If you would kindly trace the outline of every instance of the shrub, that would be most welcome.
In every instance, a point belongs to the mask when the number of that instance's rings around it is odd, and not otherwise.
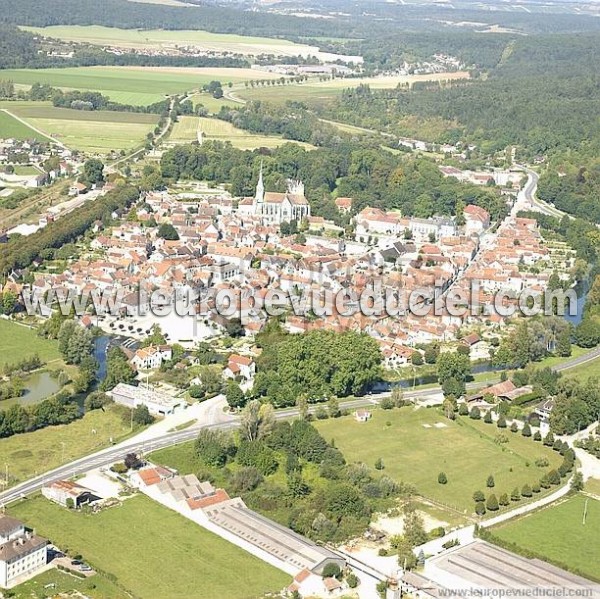
[[[493,475],[490,474],[487,479],[486,484],[488,488],[493,488],[495,485],[495,481]]]
[[[478,490],[473,493],[473,499],[477,504],[477,502],[481,502],[485,500],[485,496],[483,492]]]
[[[510,427],[510,431],[514,433],[518,432],[518,427],[517,423],[513,421],[513,422]]]
[[[346,580],[348,587],[352,589],[357,588],[360,582],[358,577],[353,573],[351,573],[347,575]]]
[[[330,578],[328,577],[337,578],[341,578],[341,570],[339,566],[335,563],[329,563],[325,565],[322,571],[323,578]]]
[[[484,515],[486,512],[486,507],[484,501],[480,501],[476,503],[475,508],[475,513],[480,516]]]
[[[543,441],[542,440],[542,437],[540,432],[538,431],[536,431],[533,437],[533,440],[539,442]]]
[[[549,464],[549,462],[547,458],[545,457],[540,457],[535,460],[535,465],[538,467],[543,468],[548,466]]]
[[[469,413],[468,407],[465,403],[461,403],[458,411],[459,415],[463,416],[467,416]]]
[[[479,420],[481,418],[481,414],[479,409],[477,407],[473,407],[470,412],[469,415],[470,418],[475,420]]]
[[[498,501],[495,495],[496,494],[491,494],[488,498],[486,502],[486,509],[490,511],[496,511],[500,508],[499,507]]]
[[[484,423],[489,424],[491,424],[493,421],[491,411],[488,410],[485,415],[483,419]]]
[[[532,497],[533,493],[531,487],[530,489],[529,485],[525,484],[522,488],[521,493],[522,496],[528,498]]]
[[[500,415],[497,422],[497,427],[503,429],[507,427],[507,425],[505,417],[502,415]]]
[[[505,493],[501,494],[499,500],[499,505],[504,506],[510,505],[509,504],[510,502],[507,494]]]
[[[329,415],[327,411],[323,406],[319,406],[315,411],[315,417],[320,420],[328,419]]]
[[[561,479],[560,475],[557,470],[553,469],[548,474],[548,481],[549,481],[551,485],[559,485],[561,481]]]
[[[388,397],[384,397],[380,402],[380,407],[385,410],[390,410],[394,408],[395,407],[395,403],[392,397],[390,396]]]
[[[446,474],[444,472],[440,472],[438,476],[438,483],[444,485],[448,482]]]
[[[383,470],[384,468],[384,464],[382,458],[378,458],[375,463],[375,465],[374,465],[376,470]]]
[[[519,489],[517,488],[515,488],[511,494],[511,501],[513,501],[515,502],[520,500],[521,499],[521,495]]]
[[[531,488],[532,492],[537,494],[541,492],[541,488],[539,483],[534,483]]]
[[[529,424],[527,423],[525,423],[521,432],[522,436],[527,437],[531,437],[531,428]]]

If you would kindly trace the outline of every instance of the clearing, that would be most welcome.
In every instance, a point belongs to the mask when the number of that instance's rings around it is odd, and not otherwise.
[[[198,128],[202,131],[204,139],[208,139],[229,142],[236,148],[244,150],[251,150],[261,147],[274,148],[287,143],[295,143],[307,149],[314,149],[310,144],[285,139],[281,137],[256,134],[237,128],[229,122],[213,118],[184,116],[179,118],[179,122],[175,126],[169,140],[170,143],[182,143],[196,141]]]
[[[170,599],[183,596],[188,599],[241,599],[260,596],[269,591],[278,591],[290,582],[289,576],[270,566],[243,550],[198,526],[178,514],[142,495],[138,495],[124,501],[122,505],[91,515],[69,511],[39,496],[10,507],[10,515],[22,520],[62,548],[68,548],[72,555],[79,553],[90,565],[116,577],[118,584],[140,599]]]
[[[359,423],[352,416],[315,422],[315,426],[326,439],[334,439],[336,445],[346,457],[371,466],[381,457],[385,467],[383,473],[399,481],[413,484],[421,495],[464,513],[471,514],[474,508],[472,494],[479,489],[487,495],[492,492],[498,497],[505,492],[509,495],[514,488],[537,482],[548,469],[559,467],[562,457],[540,443],[516,433],[464,417],[458,417],[456,421],[447,420],[437,409],[415,409],[408,407],[389,411],[377,409],[372,412],[372,417],[367,423]],[[547,468],[538,468],[534,461],[544,456],[550,464]],[[489,474],[495,478],[494,489],[485,488]],[[445,472],[448,482],[444,485],[438,483],[438,473]],[[506,443],[496,443],[496,436],[502,434],[508,439]]]
[[[128,150],[139,146],[158,121],[158,115],[105,111],[85,111],[54,107],[47,105],[33,105],[14,108],[14,113],[35,127],[47,133],[51,137],[74,149],[95,153],[107,153],[113,150]]]
[[[534,552],[538,556],[573,572],[600,580],[600,544],[597,539],[600,528],[600,502],[580,495],[576,495],[560,503],[545,508],[493,529],[493,534],[506,542],[513,543],[521,549]],[[583,521],[583,516],[587,506],[585,525]]]

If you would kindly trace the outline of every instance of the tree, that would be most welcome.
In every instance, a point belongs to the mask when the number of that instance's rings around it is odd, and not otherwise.
[[[124,463],[128,470],[130,469],[139,470],[143,465],[143,461],[139,459],[136,453],[129,453],[125,456]]]
[[[346,577],[346,582],[349,588],[352,589],[357,588],[360,583],[360,581],[358,577],[352,572],[350,572]]]
[[[140,404],[133,409],[133,414],[132,419],[135,424],[143,426],[151,424],[154,422],[154,417],[150,413],[147,406],[144,404]]]
[[[531,428],[528,423],[525,423],[523,427],[521,432],[522,436],[527,437],[531,437]]]
[[[510,431],[514,433],[518,432],[519,429],[517,423],[514,421],[513,421],[510,427]]]
[[[448,482],[446,474],[444,472],[440,472],[438,475],[438,483],[444,485]]]
[[[232,476],[231,483],[236,492],[241,493],[246,493],[251,491],[258,487],[263,482],[264,478],[263,476],[257,468],[252,466],[248,466],[238,469]]]
[[[553,469],[547,473],[548,481],[551,485],[559,485],[561,481],[561,479],[560,475],[557,470]]]
[[[164,223],[160,225],[160,226],[157,232],[157,237],[161,238],[165,240],[175,240],[173,241],[179,240],[179,235],[177,231],[173,225],[168,223]]]
[[[325,565],[322,571],[322,578],[341,578],[342,573],[340,568],[338,564],[334,563],[329,563]]]
[[[504,493],[500,495],[499,500],[499,505],[501,506],[505,506],[509,505],[510,502],[509,501],[508,495],[505,493]]]
[[[245,407],[242,413],[240,427],[242,438],[248,441],[253,441],[262,439],[268,436],[272,431],[275,422],[273,406],[269,404],[263,404],[258,400],[251,400]]]
[[[548,432],[548,434],[544,437],[543,442],[544,446],[552,447],[555,441],[554,436],[552,432]]]
[[[480,501],[476,503],[475,508],[475,512],[478,516],[482,516],[485,515],[486,511],[486,505],[484,501]]]
[[[225,330],[228,335],[233,338],[244,337],[245,331],[240,318],[231,318],[226,321],[225,326]]]
[[[559,333],[557,337],[555,349],[558,356],[563,357],[567,357],[571,356],[572,352],[571,334],[572,334],[570,329],[566,329]]]
[[[584,484],[582,473],[578,470],[576,470],[573,475],[570,486],[571,490],[578,492],[583,490]]]
[[[376,470],[383,470],[385,466],[383,461],[382,458],[378,458],[375,463],[374,465]]]
[[[411,363],[415,366],[419,366],[423,365],[423,358],[420,352],[418,351],[414,351],[411,356]]]
[[[152,345],[162,345],[166,344],[166,339],[159,325],[158,324],[154,324],[151,329],[150,334],[140,343],[141,347],[148,347]]]
[[[234,380],[229,380],[226,385],[225,393],[227,402],[231,409],[237,409],[243,407],[245,403],[246,399],[245,395],[240,386]]]
[[[530,486],[526,484],[522,487],[521,491],[521,495],[526,498],[528,498],[532,497],[533,493]]]
[[[499,504],[495,494],[491,494],[487,499],[486,504],[486,509],[489,511],[497,511],[499,508]]]
[[[486,484],[487,487],[489,488],[493,488],[495,485],[495,481],[493,475],[490,474],[487,479]]]
[[[477,503],[485,500],[485,496],[483,492],[479,490],[473,493],[473,500]]]
[[[465,390],[465,383],[467,379],[471,374],[471,364],[468,356],[463,355],[456,352],[444,352],[439,355],[436,362],[437,371],[439,383],[442,385],[450,379],[455,379],[461,386],[461,395]]]
[[[491,410],[488,410],[485,414],[483,419],[484,423],[488,424],[492,424],[493,420],[492,417]]]
[[[338,418],[341,414],[339,403],[338,399],[334,396],[331,396],[328,401],[327,409],[328,407],[328,413],[331,418]]]
[[[78,324],[72,320],[66,320],[61,326],[58,337],[59,349],[63,357],[68,364],[79,364],[84,358],[89,357],[93,349],[93,340],[91,332]]]
[[[469,413],[469,417],[474,420],[478,420],[481,418],[480,409],[475,406],[474,406]]]
[[[507,423],[505,417],[502,415],[500,415],[497,421],[497,427],[500,428],[504,429],[507,427]]]
[[[228,443],[223,433],[214,429],[202,428],[199,433],[194,446],[195,452],[199,459],[203,461],[207,466],[220,467],[226,463],[228,455]]]
[[[539,430],[535,432],[533,436],[533,440],[537,442],[541,442],[542,441],[542,437],[540,432]]]
[[[88,186],[100,184],[104,183],[104,165],[102,161],[98,159],[89,159],[84,163],[83,172],[80,178],[81,182]]]
[[[131,384],[135,382],[136,376],[136,372],[130,364],[127,357],[120,347],[113,347],[108,351],[107,358],[107,368],[106,375],[100,386],[100,390],[105,391],[111,390],[119,383]]]
[[[519,489],[518,488],[514,488],[511,494],[511,501],[515,502],[520,500],[521,498],[521,494]]]

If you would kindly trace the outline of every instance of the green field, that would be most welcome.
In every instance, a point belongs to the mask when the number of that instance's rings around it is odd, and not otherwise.
[[[247,100],[262,100],[274,103],[284,103],[289,100],[307,102],[315,104],[321,104],[329,102],[339,96],[344,89],[353,88],[363,85],[368,85],[374,89],[394,89],[400,84],[406,84],[411,85],[416,82],[423,81],[439,81],[460,79],[468,77],[468,73],[460,72],[454,73],[441,73],[426,75],[389,76],[358,78],[343,78],[321,82],[314,78],[300,84],[291,84],[270,86],[260,85],[237,90],[237,96]]]
[[[41,135],[3,110],[0,110],[0,139],[4,139],[13,138],[21,140],[28,140],[33,139],[43,141],[47,140],[47,137]]]
[[[111,437],[114,441],[122,440],[131,434],[129,422],[125,422],[122,417],[122,411],[117,408],[90,411],[80,419],[65,425],[53,426],[31,432],[0,439],[0,457],[9,464],[9,474],[11,486],[32,477],[109,446]]]
[[[191,100],[195,106],[201,103],[210,113],[215,114],[219,112],[222,106],[225,106],[229,108],[236,108],[242,106],[238,103],[224,98],[218,99],[215,98],[209,93],[198,92],[191,97]]]
[[[474,506],[472,498],[474,491],[480,490],[487,494],[493,492],[486,488],[487,476],[493,474],[495,481],[494,493],[498,496],[503,493],[510,494],[514,488],[537,482],[548,469],[535,467],[534,460],[543,456],[547,458],[551,467],[557,468],[563,460],[556,452],[518,434],[505,430],[509,443],[497,444],[494,439],[500,431],[496,426],[462,417],[453,422],[447,419],[436,409],[414,409],[409,407],[398,410],[374,410],[372,420],[359,424],[352,416],[316,422],[316,426],[326,439],[332,439],[348,460],[362,462],[372,467],[378,458],[382,458],[385,466],[383,473],[397,480],[415,485],[420,494],[470,514]],[[438,484],[437,477],[442,470],[449,480],[446,485]],[[437,429],[436,424],[446,425]]]
[[[189,599],[243,599],[261,596],[268,591],[278,591],[291,581],[289,576],[269,566],[257,558],[170,510],[142,495],[124,501],[122,505],[91,515],[66,510],[39,496],[11,507],[10,514],[20,519],[63,549],[68,548],[72,555],[79,553],[91,565],[115,576],[119,584],[140,599],[171,599],[178,597]]]
[[[576,378],[582,381],[584,381],[593,376],[597,377],[600,371],[600,357],[598,357],[573,368],[563,371],[563,376],[567,378]]]
[[[104,111],[84,111],[59,108],[48,105],[15,106],[14,113],[18,116],[55,139],[72,148],[88,152],[106,153],[111,150],[126,150],[134,148],[142,143],[147,133],[151,131],[158,121],[158,115]]]
[[[264,72],[238,68],[188,68],[166,67],[77,67],[56,69],[17,69],[0,71],[0,79],[9,79],[19,85],[31,85],[36,82],[67,90],[83,90],[100,92],[116,102],[135,105],[148,105],[163,100],[167,94],[178,94],[197,89],[213,80],[220,80],[225,84],[229,82],[238,83],[252,79],[267,79],[275,77]]]
[[[539,556],[562,565],[571,570],[600,580],[600,543],[597,538],[600,527],[600,502],[580,495],[576,495],[559,504],[545,508],[493,529],[494,535],[507,542],[514,543],[521,548],[533,552]],[[587,513],[585,526],[582,519],[587,500]]]
[[[234,147],[244,150],[250,150],[261,147],[274,148],[286,143],[296,143],[308,149],[313,148],[308,144],[287,140],[280,137],[255,134],[237,128],[228,122],[213,118],[195,117],[180,117],[169,139],[170,143],[183,143],[197,140],[197,130],[201,130],[205,139],[231,142]]]
[[[60,359],[57,342],[39,337],[35,329],[2,319],[0,319],[0,368],[7,363],[15,363],[23,359],[31,356],[37,353],[44,362],[48,362]]]

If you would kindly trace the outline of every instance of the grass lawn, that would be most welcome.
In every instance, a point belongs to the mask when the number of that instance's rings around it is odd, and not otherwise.
[[[198,128],[202,131],[205,139],[211,139],[231,142],[234,147],[244,150],[249,150],[261,147],[274,148],[286,143],[296,143],[307,149],[312,149],[312,145],[285,139],[275,136],[253,134],[238,128],[228,122],[213,118],[203,117],[194,117],[186,116],[179,119],[170,137],[170,142],[177,143],[196,141]]]
[[[179,596],[188,599],[242,599],[261,596],[266,592],[278,590],[290,582],[289,576],[161,505],[142,495],[124,501],[122,505],[93,515],[87,515],[66,510],[39,496],[11,507],[10,513],[72,554],[80,553],[91,565],[115,576],[119,584],[141,599],[172,599]]]
[[[219,112],[222,106],[233,108],[242,106],[236,102],[224,98],[218,99],[214,98],[211,94],[199,92],[192,96],[191,95],[191,100],[195,106],[201,104],[211,113],[215,114]]]
[[[559,504],[545,508],[493,529],[495,535],[524,549],[534,552],[538,555],[573,570],[600,580],[600,544],[597,539],[600,528],[600,502],[580,495],[576,495]],[[582,523],[586,500],[588,505],[585,525]]]
[[[275,75],[250,69],[234,68],[136,67],[75,67],[55,69],[18,69],[2,71],[2,77],[10,80],[19,85],[31,85],[36,82],[43,83],[67,90],[80,90],[97,91],[117,102],[138,105],[148,105],[163,100],[166,94],[182,93],[199,88],[213,80],[221,80],[224,85],[229,82],[238,83],[252,79],[273,79]]]
[[[158,115],[114,112],[110,111],[81,111],[55,107],[47,105],[25,106],[15,108],[15,114],[70,147],[84,151],[104,153],[112,150],[131,149],[142,143],[147,133],[153,129],[158,120]]]
[[[16,165],[14,168],[14,174],[20,176],[27,176],[38,175],[42,173],[42,171],[34,166],[20,165]]]
[[[28,140],[33,139],[41,141],[45,141],[46,137],[41,135],[3,110],[0,110],[0,138],[13,138],[23,140]]]
[[[68,596],[72,593],[98,599],[118,599],[123,596],[123,591],[105,577],[98,574],[88,579],[81,579],[53,568],[11,590],[13,599],[52,598],[59,596]],[[47,585],[54,585],[46,588]]]
[[[584,381],[593,376],[597,377],[600,371],[600,357],[598,357],[573,368],[568,369],[563,371],[563,376],[567,378],[576,378],[582,381]]]
[[[501,431],[496,426],[462,417],[453,422],[447,419],[436,409],[406,407],[399,410],[374,410],[371,420],[365,423],[358,423],[352,416],[316,422],[316,426],[326,439],[332,439],[348,460],[362,462],[372,468],[377,458],[382,458],[385,466],[383,473],[397,480],[413,484],[422,495],[470,514],[474,507],[472,496],[477,489],[487,494],[491,491],[486,488],[487,476],[493,474],[495,481],[494,493],[498,496],[503,493],[510,494],[514,488],[537,482],[547,470],[535,466],[534,461],[539,457],[546,456],[551,467],[558,467],[563,459],[556,453],[532,440],[506,430],[507,443],[501,444],[495,442],[495,437]],[[448,480],[446,485],[439,484],[436,479],[441,471],[446,473]],[[436,424],[446,425],[437,429]]]
[[[36,330],[16,323],[0,319],[0,367],[7,363],[15,363],[23,359],[31,356],[37,353],[44,362],[49,362],[53,360],[57,360],[61,358],[56,341],[48,340],[38,336]]]
[[[591,478],[593,479],[588,479],[585,483],[585,491],[594,495],[600,497],[600,479],[596,478]]]
[[[115,441],[119,441],[131,434],[129,422],[123,422],[122,411],[117,408],[103,410],[95,410],[87,413],[80,419],[68,424],[48,427],[35,431],[0,439],[0,454],[3,466],[5,461],[9,464],[9,475],[12,486],[22,481],[109,446],[111,437]]]

